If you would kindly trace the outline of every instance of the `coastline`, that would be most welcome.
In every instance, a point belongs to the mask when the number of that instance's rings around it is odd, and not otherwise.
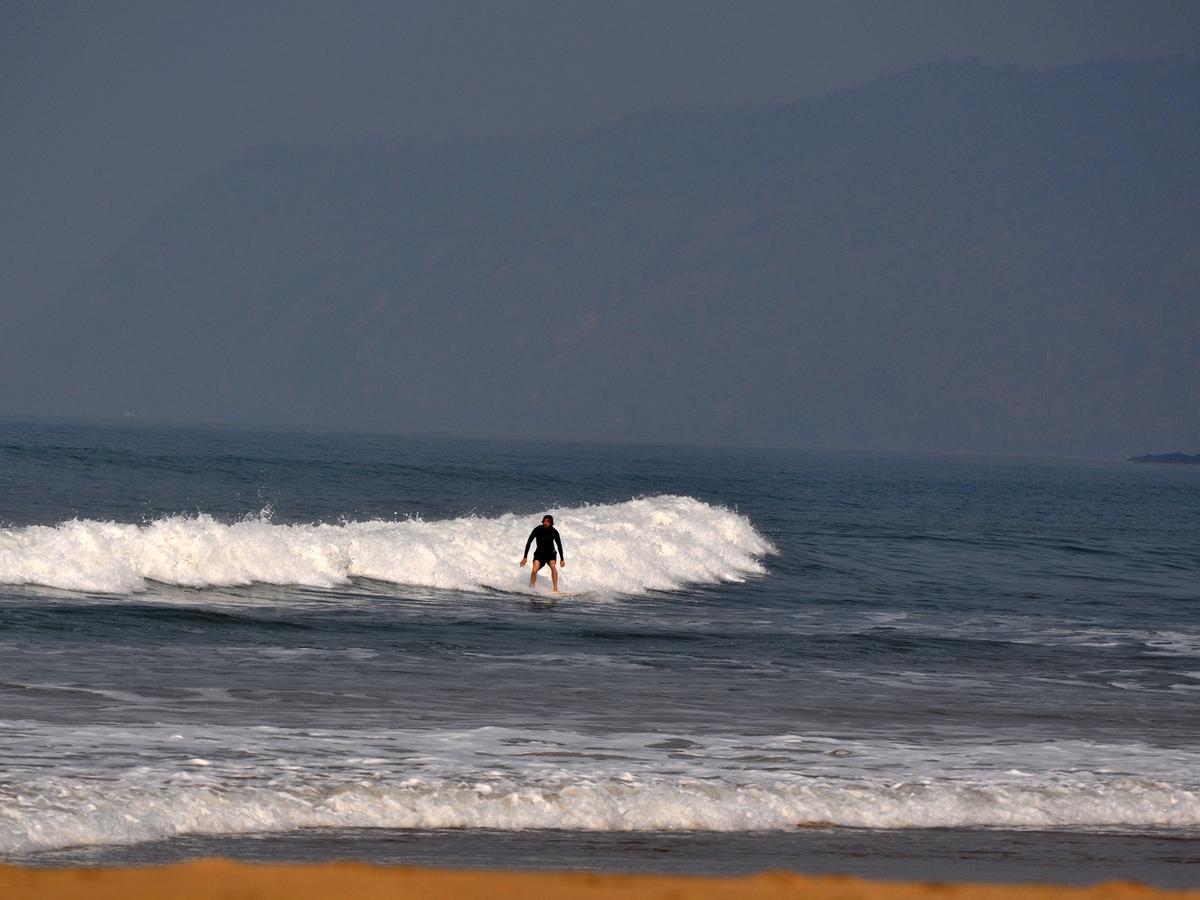
[[[1026,884],[1000,885],[958,883],[874,882],[843,876],[808,876],[785,872],[768,872],[737,878],[568,872],[471,871],[409,867],[387,867],[345,862],[311,865],[247,864],[215,859],[163,867],[84,869],[36,869],[0,865],[0,895],[13,900],[129,900],[170,896],[176,900],[286,898],[305,900],[344,895],[369,900],[407,896],[495,900],[547,897],[569,900],[619,896],[633,900],[670,897],[676,900],[711,900],[733,896],[755,900],[798,898],[813,900],[1063,900],[1200,900],[1200,890],[1165,890],[1128,882],[1113,882],[1087,887]]]
[[[354,861],[377,866],[490,871],[564,871],[734,878],[781,870],[816,876],[847,875],[873,882],[923,882],[1009,884],[1032,883],[1085,886],[1117,881],[1140,883],[1166,889],[1200,888],[1200,843],[1190,831],[1132,834],[976,829],[796,829],[790,832],[598,832],[345,828],[247,835],[180,835],[167,840],[125,845],[79,846],[6,856],[6,864],[44,869],[114,869],[174,865],[206,859],[265,865],[309,865]]]

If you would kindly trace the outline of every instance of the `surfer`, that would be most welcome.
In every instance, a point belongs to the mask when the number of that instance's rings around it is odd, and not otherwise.
[[[544,515],[541,524],[532,530],[526,543],[520,564],[523,568],[527,563],[529,547],[536,541],[530,579],[530,588],[536,585],[539,569],[544,565],[550,565],[553,591],[558,593],[558,565],[565,566],[565,554],[563,553],[561,539],[554,525],[554,521],[552,515]]]

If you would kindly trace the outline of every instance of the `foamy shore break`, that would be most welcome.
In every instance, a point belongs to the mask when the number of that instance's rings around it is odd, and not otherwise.
[[[734,897],[758,900],[801,898],[808,900],[1038,900],[1168,900],[1200,900],[1200,890],[1161,890],[1130,883],[1109,883],[1085,888],[1042,885],[992,885],[872,882],[841,876],[810,877],[780,871],[736,878],[586,873],[541,873],[443,870],[408,867],[382,867],[356,863],[309,865],[259,865],[210,860],[166,867],[53,870],[0,866],[0,896],[14,900],[144,900],[167,897],[177,900],[282,900],[323,900],[330,897],[353,897],[357,900],[379,900],[412,897],[440,900],[555,898],[565,900],[605,898],[699,900]]]

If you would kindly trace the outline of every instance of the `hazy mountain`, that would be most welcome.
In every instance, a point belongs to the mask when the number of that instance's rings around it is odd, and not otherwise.
[[[268,146],[207,175],[159,208],[137,235],[57,305],[5,340],[0,407],[9,411],[329,425],[534,436],[1119,454],[1200,447],[1200,64],[1186,60],[1089,64],[1041,72],[963,63],[935,64],[818,100],[754,109],[650,112],[583,133],[532,140],[324,147]]]

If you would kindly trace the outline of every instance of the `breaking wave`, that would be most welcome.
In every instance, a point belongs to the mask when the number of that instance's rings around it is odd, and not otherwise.
[[[194,587],[266,584],[334,587],[357,577],[406,585],[456,590],[487,588],[515,590],[528,578],[515,564],[536,516],[508,514],[493,518],[469,517],[437,521],[416,519],[315,524],[274,524],[266,516],[225,524],[207,515],[168,517],[142,525],[76,519],[53,526],[26,526],[0,530],[0,583],[38,585],[67,590],[127,594],[145,590],[148,582]],[[566,590],[629,594],[741,579],[765,572],[759,559],[774,550],[743,515],[684,496],[655,496],[620,503],[554,510],[569,564],[563,575]]]
[[[1069,829],[1195,828],[1200,825],[1200,792],[1195,781],[1197,753],[1138,744],[1097,744],[1089,741],[982,744],[908,744],[885,740],[851,741],[816,735],[675,735],[653,732],[599,734],[490,727],[465,730],[363,730],[192,725],[88,726],[0,721],[11,762],[0,782],[0,857],[82,845],[132,844],[188,834],[249,834],[316,828],[359,828],[626,831],[777,831],[818,825],[879,829],[962,827]],[[47,770],[47,747],[54,747],[61,762]]]
[[[154,789],[79,781],[45,785],[42,796],[0,797],[0,854],[11,855],[72,846],[140,843],[185,834],[234,834],[293,831],[297,829],[378,827],[418,829],[475,828],[506,830],[556,829],[590,831],[762,831],[826,825],[869,828],[993,827],[1045,828],[1096,827],[1186,827],[1200,825],[1200,794],[1165,783],[1127,777],[1105,783],[991,784],[952,782],[875,783],[816,780],[810,783],[733,785],[691,780],[638,780],[632,778],[532,783],[506,779],[482,782],[407,780],[397,784],[353,782],[287,787],[186,784]]]

